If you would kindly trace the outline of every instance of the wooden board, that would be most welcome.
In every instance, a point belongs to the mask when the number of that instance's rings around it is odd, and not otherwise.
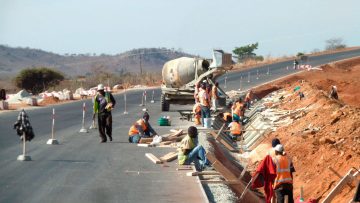
[[[164,141],[160,142],[160,145],[169,145],[173,142],[171,141]]]
[[[163,162],[169,162],[174,160],[177,159],[177,152],[170,152],[170,153],[163,155],[165,156],[160,157],[160,160]]]
[[[226,181],[239,181],[235,175],[228,169],[219,161],[217,159],[214,154],[210,153],[207,153],[206,156],[208,160],[212,163],[212,165],[215,169],[217,171],[224,177]]]
[[[162,161],[156,157],[156,156],[151,153],[146,153],[145,156],[150,159],[153,163],[158,164],[162,163]]]
[[[239,152],[239,150],[234,147],[231,143],[227,143],[229,142],[225,139],[223,139],[222,135],[218,135],[215,131],[210,131],[209,133],[219,142],[223,145],[226,146],[224,147],[230,151],[235,152]]]
[[[185,175],[189,176],[193,176],[206,175],[219,175],[219,172],[215,171],[204,171],[198,172],[200,171],[197,171],[193,172],[189,172]]]
[[[153,138],[141,138],[139,141],[139,143],[145,143],[150,144],[153,140]]]

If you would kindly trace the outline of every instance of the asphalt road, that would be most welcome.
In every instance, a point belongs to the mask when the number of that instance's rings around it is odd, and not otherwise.
[[[27,151],[34,161],[26,162],[16,161],[17,156],[21,153],[21,144],[18,137],[12,127],[17,118],[18,112],[12,112],[0,113],[0,202],[105,202],[181,202],[200,197],[193,194],[200,192],[195,188],[186,191],[187,183],[194,187],[195,183],[174,170],[174,162],[168,167],[153,164],[143,155],[147,152],[162,155],[175,149],[163,148],[141,148],[129,143],[127,133],[130,125],[142,115],[141,111],[143,107],[139,107],[142,91],[134,90],[127,93],[127,105],[128,115],[124,115],[124,98],[122,94],[116,95],[117,105],[113,112],[113,133],[114,141],[101,144],[96,130],[90,130],[88,134],[80,133],[82,114],[82,101],[40,108],[26,109],[36,135],[35,139],[27,144]],[[222,87],[227,77],[225,90],[239,89],[241,80],[241,88],[246,89],[295,72],[292,68],[292,61],[287,61],[250,70],[228,74],[219,79]],[[160,92],[157,88],[155,94],[156,104],[147,104],[151,115],[151,122],[159,134],[167,133],[170,127],[157,127],[156,120],[162,115],[169,115],[173,117],[173,123],[186,126],[188,122],[180,122],[174,118],[178,113],[174,112],[161,113],[159,104]],[[311,57],[308,63],[313,66],[360,55],[360,50],[346,52],[323,56]],[[51,116],[53,107],[56,111],[55,137],[61,142],[57,147],[44,144],[51,137]],[[89,111],[86,116],[86,127],[91,125],[91,115]],[[171,105],[170,109],[184,108],[188,110],[190,106],[180,106]],[[91,107],[91,100],[85,100],[87,107]],[[248,82],[248,72],[250,72],[250,82]],[[152,90],[147,93],[151,95]]]

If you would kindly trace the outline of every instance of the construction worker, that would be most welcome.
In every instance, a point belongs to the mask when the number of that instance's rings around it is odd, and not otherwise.
[[[200,145],[198,143],[198,131],[196,127],[192,126],[191,125],[188,129],[188,135],[183,138],[178,149],[178,160],[179,165],[188,165],[197,160],[200,162],[200,170],[204,170],[205,166],[209,165],[209,162],[206,157],[206,153],[204,148]]]
[[[235,142],[236,142],[241,135],[242,133],[242,128],[241,124],[240,124],[238,119],[234,118],[232,122],[228,125],[229,131],[229,135],[231,139]]]
[[[98,116],[98,122],[99,134],[101,139],[101,143],[103,143],[107,141],[107,139],[106,135],[108,136],[110,141],[112,141],[112,116],[111,111],[114,107],[116,103],[116,102],[113,96],[110,92],[106,92],[105,93],[103,84],[99,84],[97,87],[97,93],[94,99],[94,103],[93,110],[94,110],[93,119],[94,121],[96,113]]]
[[[336,86],[332,86],[329,96],[329,98],[332,98],[337,100],[338,98],[337,87]]]
[[[150,116],[149,116],[148,112],[145,112],[142,119],[140,119],[137,121],[130,127],[128,135],[129,135],[129,142],[132,143],[137,143],[139,142],[141,138],[152,137],[156,135],[157,135],[156,131],[152,128],[149,122],[149,120]]]
[[[219,98],[218,89],[219,84],[217,81],[213,87],[212,88],[212,93],[211,91],[212,98],[211,96],[212,100],[212,107],[214,111],[217,111],[217,103]]]
[[[237,98],[239,99],[234,103],[232,107],[233,113],[233,118],[238,120],[241,121],[242,121],[242,119],[244,115],[244,109],[245,111],[244,105],[241,98]]]
[[[273,157],[273,163],[275,164],[276,170],[276,177],[273,184],[273,187],[275,191],[276,195],[277,203],[284,203],[285,201],[285,197],[287,194],[288,198],[288,202],[290,203],[294,203],[293,194],[293,177],[292,173],[295,172],[291,159],[284,153],[284,149],[283,145],[279,144],[277,144],[274,149],[275,151],[275,157]]]
[[[244,103],[245,101],[246,108],[250,109],[251,100],[253,99],[253,93],[251,89],[247,92],[247,93],[245,97]]]
[[[200,83],[196,83],[195,85],[195,89],[194,94],[195,103],[199,102],[199,99],[198,94],[200,90]]]
[[[201,83],[201,88],[198,94],[199,98],[199,100],[201,108],[201,118],[202,118],[201,122],[204,127],[204,118],[210,118],[210,98],[206,90],[206,85],[204,82],[202,85]]]
[[[194,117],[194,121],[195,125],[201,125],[201,107],[199,102],[196,102],[193,108]]]
[[[297,67],[299,64],[298,60],[296,58],[293,63],[294,66],[293,69],[297,69]]]

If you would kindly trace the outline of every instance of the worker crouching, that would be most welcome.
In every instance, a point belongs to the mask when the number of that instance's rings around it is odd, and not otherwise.
[[[129,133],[129,142],[132,143],[139,143],[140,139],[143,138],[153,137],[153,136],[157,135],[156,131],[152,128],[149,122],[149,118],[150,118],[149,114],[146,112],[145,112],[142,119],[140,119],[137,121],[131,126],[128,135]]]
[[[234,120],[228,125],[229,129],[229,135],[232,140],[233,141],[235,142],[241,138],[242,131],[242,127],[241,124],[240,124],[238,119],[234,118]]]
[[[183,138],[181,142],[180,146],[178,149],[178,157],[179,165],[188,165],[195,161],[199,161],[200,166],[200,170],[202,170],[207,166],[209,165],[209,162],[206,157],[206,153],[204,148],[200,145],[198,143],[198,131],[196,127],[192,126],[191,125],[188,129],[188,135]]]

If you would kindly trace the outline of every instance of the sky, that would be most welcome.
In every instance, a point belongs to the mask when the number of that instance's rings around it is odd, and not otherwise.
[[[152,0],[7,0],[0,0],[0,44],[16,47],[29,47],[61,54],[70,53],[78,53],[115,54],[137,48],[154,48],[162,47],[180,49],[189,53],[206,57],[210,56],[212,49],[222,49],[230,53],[234,48],[257,42],[259,46],[255,53],[265,56],[275,56],[291,55],[301,52],[310,52],[316,49],[321,50],[325,48],[325,41],[331,38],[338,37],[342,38],[347,46],[360,46],[360,0],[305,0],[301,1],[285,0]]]

